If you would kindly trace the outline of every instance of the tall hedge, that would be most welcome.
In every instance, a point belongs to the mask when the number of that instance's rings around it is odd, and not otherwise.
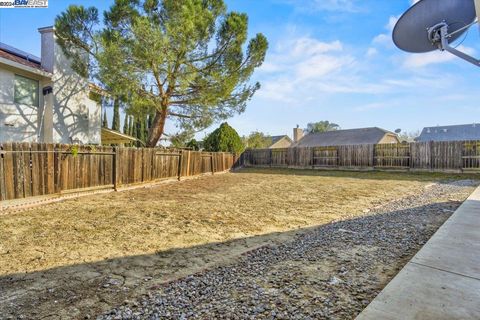
[[[221,123],[220,127],[213,131],[205,140],[205,150],[213,152],[234,152],[238,153],[244,151],[244,146],[240,137],[234,128],[230,126],[226,122],[222,124]]]

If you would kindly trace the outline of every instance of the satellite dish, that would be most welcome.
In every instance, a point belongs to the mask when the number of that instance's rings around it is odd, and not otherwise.
[[[463,35],[471,26],[477,22],[476,4],[480,15],[480,0],[420,0],[402,15],[395,26],[393,33],[393,41],[398,48],[411,53],[423,53],[436,50],[447,51],[480,67],[480,61],[450,46],[450,44]]]
[[[396,133],[398,134],[402,132],[403,131],[399,128],[400,129],[396,129],[395,132]]]

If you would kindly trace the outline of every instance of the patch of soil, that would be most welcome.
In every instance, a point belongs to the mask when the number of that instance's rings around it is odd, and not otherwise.
[[[377,173],[302,174],[298,175],[274,170],[246,170],[239,173],[214,176],[151,188],[83,197],[0,217],[0,313],[4,318],[23,316],[27,318],[77,318],[97,314],[182,277],[207,269],[236,262],[242,254],[267,245],[277,246],[307,232],[306,228],[370,214],[372,209],[386,203],[422,192],[426,184],[440,179],[434,176],[425,176]]]

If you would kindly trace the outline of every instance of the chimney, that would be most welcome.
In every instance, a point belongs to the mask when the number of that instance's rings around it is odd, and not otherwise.
[[[41,66],[47,71],[51,73],[55,72],[54,71],[55,53],[55,40],[54,35],[55,31],[53,26],[46,27],[40,28],[38,30],[41,35]]]
[[[299,128],[299,125],[297,125],[297,127],[293,129],[293,133],[294,143],[295,143],[302,139],[304,135],[303,129]]]

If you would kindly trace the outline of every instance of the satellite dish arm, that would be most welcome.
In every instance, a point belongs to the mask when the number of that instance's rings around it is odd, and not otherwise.
[[[440,49],[448,52],[477,66],[480,66],[480,60],[473,57],[463,52],[458,50],[455,48],[451,47],[448,41],[449,35],[448,30],[448,26],[447,24],[443,24],[440,29],[440,33],[441,41],[439,45]]]
[[[477,19],[479,23],[479,27],[480,25],[480,0],[475,0],[475,7],[477,15]]]

